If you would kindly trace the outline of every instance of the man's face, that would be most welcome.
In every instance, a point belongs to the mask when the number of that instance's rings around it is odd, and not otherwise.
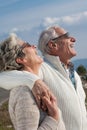
[[[69,36],[69,37],[62,39],[60,44],[59,47],[59,53],[61,51],[60,55],[61,53],[60,58],[61,56],[64,57],[68,59],[70,59],[75,56],[76,56],[76,52],[74,48],[75,42],[76,41],[75,38]]]
[[[68,32],[67,34],[65,30],[60,29],[61,33],[61,34],[58,39],[56,39],[55,43],[57,47],[57,48],[55,52],[57,57],[58,55],[60,58],[60,59],[64,60],[62,59],[66,60],[70,59],[75,56],[76,56],[76,52],[74,48],[75,43],[76,39],[73,37],[69,36]]]

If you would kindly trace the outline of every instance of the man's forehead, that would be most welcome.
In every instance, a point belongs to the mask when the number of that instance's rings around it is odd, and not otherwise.
[[[64,29],[60,27],[54,27],[55,32],[60,36],[61,35],[66,33],[68,32]]]

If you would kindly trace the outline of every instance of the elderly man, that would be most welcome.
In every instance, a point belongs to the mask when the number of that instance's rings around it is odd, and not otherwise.
[[[42,53],[45,61],[41,67],[39,75],[43,80],[49,87],[56,97],[57,99],[58,105],[62,112],[62,114],[65,124],[67,130],[86,130],[87,128],[87,116],[85,104],[85,95],[80,78],[76,72],[75,72],[73,64],[70,61],[71,58],[75,56],[76,56],[76,52],[74,49],[74,44],[76,40],[76,39],[70,36],[69,35],[63,28],[57,27],[50,27],[42,32],[40,36],[39,41],[38,47]],[[47,95],[46,87],[44,87],[42,88],[40,84],[36,81],[32,90],[33,90],[34,96],[36,92],[39,88],[39,92],[40,92],[44,91]]]
[[[73,64],[70,61],[71,58],[75,56],[76,56],[76,52],[74,48],[74,45],[76,40],[75,38],[70,36],[69,33],[62,28],[58,27],[50,27],[42,32],[40,36],[39,41],[38,47],[40,51],[41,51],[44,58],[45,63],[42,65],[40,75],[44,76],[42,77],[45,82],[50,88],[55,95],[57,97],[59,106],[62,112],[63,117],[65,124],[67,130],[86,130],[87,128],[87,114],[85,104],[85,95],[80,78],[76,72],[75,72]]]
[[[58,27],[50,27],[42,32],[40,36],[39,41],[38,47],[44,57],[44,59],[46,63],[44,63],[41,69],[42,74],[43,72],[43,79],[45,82],[50,88],[55,95],[57,97],[59,106],[62,112],[63,117],[65,124],[67,130],[86,130],[87,128],[87,114],[85,104],[85,95],[80,78],[76,72],[75,72],[73,64],[70,61],[71,58],[75,56],[76,56],[76,52],[74,48],[74,45],[76,40],[75,38],[70,36],[69,33],[62,28]]]

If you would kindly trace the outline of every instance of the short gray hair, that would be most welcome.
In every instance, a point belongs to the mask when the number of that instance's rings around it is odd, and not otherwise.
[[[46,49],[45,51],[47,43],[52,39],[58,37],[59,36],[57,32],[55,31],[54,27],[51,27],[47,29],[42,32],[39,38],[38,44],[38,48],[43,54],[46,53]]]
[[[16,34],[11,34],[9,37],[0,43],[0,71],[13,70],[18,70],[23,67],[22,66],[21,64],[17,64],[15,58],[16,60],[17,55],[17,51],[20,46],[18,44],[19,40],[20,40],[17,36]]]

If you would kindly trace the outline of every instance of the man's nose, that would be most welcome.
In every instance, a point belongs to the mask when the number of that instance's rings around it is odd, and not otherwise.
[[[76,39],[74,37],[70,37],[70,41],[72,42],[76,42]]]

